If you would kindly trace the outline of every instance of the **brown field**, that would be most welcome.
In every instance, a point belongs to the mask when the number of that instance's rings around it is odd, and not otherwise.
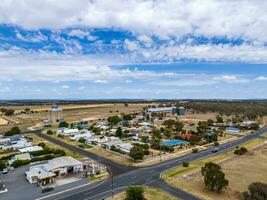
[[[8,121],[3,118],[0,116],[0,126],[3,126],[8,124]]]
[[[177,200],[179,199],[175,197],[166,192],[159,189],[157,189],[149,187],[144,187],[144,195],[146,200]],[[124,200],[126,196],[126,194],[127,193],[123,192],[116,195],[112,198],[108,198],[108,200]]]
[[[142,111],[143,107],[149,104],[128,104],[128,108],[122,103],[117,103],[115,104],[99,104],[77,105],[65,105],[59,106],[63,109],[63,113],[64,117],[67,122],[71,122],[78,121],[84,118],[92,118],[96,120],[122,113],[128,113],[136,111]],[[47,114],[46,110],[47,110],[52,106],[30,106],[28,107],[34,110],[39,112],[38,113],[30,114],[20,114],[9,117],[19,122],[17,125],[24,131],[27,131],[27,128],[33,126],[47,118]],[[9,130],[16,123],[11,123],[5,126],[1,126],[0,134],[5,132]],[[9,106],[5,108],[15,109],[17,112],[23,110],[28,106]]]
[[[233,152],[229,152],[225,153],[206,159],[190,164],[189,168],[180,167],[169,171],[164,177],[167,182],[172,185],[194,194],[202,199],[213,200],[213,199],[222,200],[236,200],[242,197],[241,193],[245,191],[250,183],[255,182],[262,182],[267,183],[266,169],[267,157],[267,145],[262,145],[262,146],[250,151],[246,154],[241,156],[233,156]],[[208,191],[204,186],[202,176],[199,171],[202,166],[208,161],[215,162],[219,162],[222,168],[222,170],[226,175],[226,177],[229,181],[229,187],[224,191],[220,193],[212,192]],[[263,140],[257,139],[253,141],[241,146],[246,146],[247,148],[251,148],[256,145],[263,142]]]

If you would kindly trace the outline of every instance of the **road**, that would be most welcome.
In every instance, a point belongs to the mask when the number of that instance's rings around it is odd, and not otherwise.
[[[211,149],[207,149],[195,154],[190,154],[175,158],[171,160],[165,161],[155,165],[148,167],[140,168],[136,168],[130,167],[128,172],[127,169],[129,167],[120,165],[114,165],[114,162],[111,162],[111,167],[116,172],[113,177],[113,190],[114,194],[118,193],[122,191],[126,188],[131,185],[146,185],[163,189],[176,196],[182,199],[191,200],[198,200],[198,198],[177,188],[174,188],[170,186],[161,179],[161,174],[165,171],[177,166],[181,165],[183,161],[191,162],[215,155],[220,153],[225,152],[252,139],[259,137],[263,133],[267,132],[267,126],[257,131],[238,140],[233,141],[219,146],[220,151],[216,153],[212,153]],[[39,198],[39,200],[43,199],[48,200],[73,200],[71,199],[80,200],[95,200],[104,199],[112,196],[112,178],[110,178],[103,182],[84,187],[74,188],[70,190],[64,191]],[[110,161],[104,158],[103,157],[103,161],[109,165]],[[91,154],[87,156],[91,157]],[[86,153],[84,152],[79,152],[80,153]],[[60,143],[54,141],[58,144]]]

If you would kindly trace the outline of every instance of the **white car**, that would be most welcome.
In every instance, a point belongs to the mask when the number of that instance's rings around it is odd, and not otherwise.
[[[2,174],[7,174],[8,173],[8,169],[6,167],[4,170],[3,168]]]

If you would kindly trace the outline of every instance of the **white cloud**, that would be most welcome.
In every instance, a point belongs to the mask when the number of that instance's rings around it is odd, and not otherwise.
[[[68,89],[71,88],[67,85],[62,85],[61,87],[64,89]]]
[[[224,75],[220,76],[214,77],[214,80],[222,81],[228,83],[246,83],[250,82],[250,80],[239,76],[233,75]]]
[[[237,0],[233,1],[223,0],[197,0],[193,1],[183,0],[133,0],[129,1],[121,0],[97,0],[93,1],[83,0],[59,0],[55,1],[45,0],[40,1],[32,0],[2,0],[0,7],[0,23],[10,24],[14,24],[32,29],[41,28],[62,28],[74,26],[83,26],[105,28],[120,28],[143,34],[155,34],[163,37],[175,36],[180,37],[187,34],[193,34],[199,36],[213,37],[214,36],[225,36],[229,38],[242,38],[255,41],[267,41],[267,36],[265,28],[267,25],[267,2],[258,0],[251,1],[245,0]]]
[[[256,77],[255,80],[258,81],[266,81],[267,79],[267,77],[263,76],[258,76],[260,77]]]

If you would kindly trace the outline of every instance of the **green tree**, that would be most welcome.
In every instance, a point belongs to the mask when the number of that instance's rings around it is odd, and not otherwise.
[[[144,155],[144,151],[142,147],[139,146],[135,146],[131,148],[129,155],[131,158],[135,160],[139,160],[143,159]]]
[[[80,137],[78,141],[81,143],[85,143],[86,141],[86,139],[82,137],[81,138]]]
[[[19,134],[21,134],[21,131],[18,126],[15,126],[13,127],[8,131],[5,133],[5,136],[11,136]]]
[[[143,187],[139,186],[131,186],[127,188],[126,193],[126,200],[145,200],[144,195],[144,191]]]
[[[215,163],[209,162],[207,163],[206,163],[204,167],[201,168],[201,172],[204,177],[204,183],[207,188],[212,191],[216,190],[214,191],[220,192],[220,191],[228,186],[229,182],[225,177],[225,174],[221,171],[221,167]]]
[[[120,125],[117,129],[115,135],[116,133],[116,137],[122,138],[123,137],[123,133],[121,128]]]
[[[7,167],[7,163],[3,160],[0,160],[0,170],[2,170],[6,168]]]
[[[123,120],[128,120],[128,121],[132,120],[132,116],[130,115],[123,115]]]
[[[212,119],[209,119],[207,120],[208,126],[212,126],[214,122]]]
[[[115,125],[119,123],[121,120],[121,118],[119,116],[115,115],[116,116],[108,117],[107,121],[108,119],[108,121],[111,125]]]
[[[218,115],[217,114],[216,119],[217,123],[223,123],[224,121],[222,116]]]
[[[59,123],[59,128],[68,128],[69,126],[70,125],[66,122],[64,121]]]
[[[248,187],[248,191],[247,191],[243,193],[244,197],[245,200],[266,200],[267,198],[267,184],[258,182],[254,182],[256,183],[251,183]]]

